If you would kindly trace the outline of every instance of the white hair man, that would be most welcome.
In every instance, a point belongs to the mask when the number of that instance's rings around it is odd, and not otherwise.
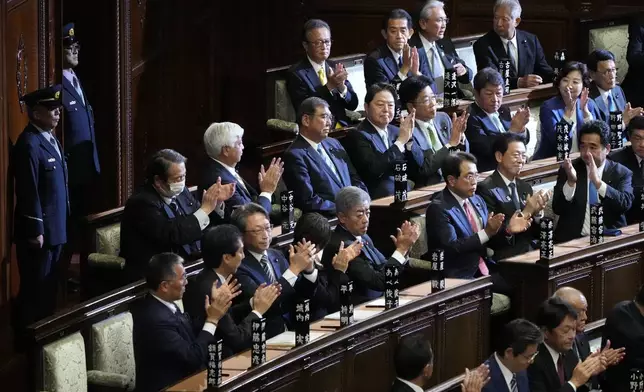
[[[409,44],[425,51],[428,59],[432,76],[436,82],[436,94],[442,94],[444,89],[444,74],[446,69],[456,71],[459,84],[459,90],[462,97],[471,97],[471,82],[473,75],[471,69],[467,67],[465,61],[460,58],[457,53],[455,47],[450,38],[445,37],[445,32],[449,19],[446,15],[443,2],[436,0],[429,0],[422,8],[419,15],[418,24],[419,29],[409,40]]]
[[[477,40],[474,44],[474,51],[478,70],[488,67],[498,69],[499,60],[510,60],[510,88],[530,88],[552,81],[555,73],[546,60],[541,44],[536,36],[517,28],[521,21],[521,6],[517,0],[496,0],[493,10],[494,16],[493,29]]]
[[[245,130],[237,124],[229,122],[220,123],[212,123],[204,133],[204,144],[207,155],[210,159],[203,173],[199,189],[207,189],[213,184],[220,180],[222,184],[235,183],[235,191],[232,197],[226,201],[223,217],[224,222],[228,220],[233,210],[237,206],[244,205],[252,202],[256,202],[263,206],[267,211],[271,211],[271,198],[277,187],[283,171],[283,165],[279,158],[272,160],[267,170],[261,164],[258,180],[260,192],[256,191],[251,184],[244,180],[236,170],[236,166],[241,159],[244,148],[242,138]],[[217,223],[222,221],[215,219]]]

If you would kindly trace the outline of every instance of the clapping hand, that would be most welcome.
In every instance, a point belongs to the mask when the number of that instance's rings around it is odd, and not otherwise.
[[[408,221],[404,221],[400,228],[397,228],[397,236],[390,236],[396,247],[396,250],[403,255],[405,255],[420,236],[420,227],[416,224]]]
[[[332,264],[333,268],[344,273],[347,271],[349,263],[357,257],[361,253],[363,245],[362,241],[354,241],[352,244],[345,248],[344,243],[342,240],[338,252],[332,259]]]
[[[279,183],[279,181],[284,170],[283,167],[284,165],[280,158],[273,158],[267,170],[264,169],[264,165],[261,165],[258,175],[260,191],[263,192],[274,193]]]
[[[454,147],[465,143],[465,132],[467,124],[469,117],[469,113],[466,112],[457,117],[456,113],[452,113],[452,128],[450,136],[449,144]]]

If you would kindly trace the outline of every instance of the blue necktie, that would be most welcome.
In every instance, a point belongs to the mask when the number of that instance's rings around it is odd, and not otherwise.
[[[403,63],[402,58],[402,54],[398,59],[398,67],[399,69],[402,68]]]
[[[612,93],[608,92],[610,93],[607,96],[608,106],[609,112],[614,112],[618,111],[615,102],[613,98]]]
[[[318,144],[317,149],[318,154],[319,154],[325,163],[333,173],[338,180],[340,178],[339,177],[335,166],[328,155],[324,149],[321,144]]]
[[[373,244],[363,238],[362,240],[363,242],[363,251],[364,249],[366,256],[376,265],[380,265],[382,264],[386,261],[380,257],[379,256],[379,251],[373,247]]]
[[[589,205],[597,204],[599,202],[598,191],[594,183],[593,182],[589,182],[588,195],[588,199]]]

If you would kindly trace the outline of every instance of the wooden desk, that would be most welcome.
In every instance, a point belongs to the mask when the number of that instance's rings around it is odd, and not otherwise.
[[[533,319],[539,306],[544,299],[552,295],[561,286],[571,286],[583,291],[588,301],[588,323],[604,318],[616,303],[633,297],[643,281],[644,267],[642,260],[642,247],[644,243],[644,233],[639,233],[637,224],[622,228],[623,235],[615,237],[605,237],[603,244],[590,246],[588,237],[579,238],[559,245],[555,245],[554,258],[548,261],[539,261],[539,251],[534,251],[504,260],[499,263],[501,274],[509,281],[517,286],[516,294],[512,299],[512,308],[516,316]]]
[[[491,279],[486,277],[470,281],[448,280],[448,289],[428,295],[427,284],[409,288],[401,293],[403,297],[414,300],[394,310],[373,309],[373,316],[336,331],[330,332],[306,345],[286,351],[272,350],[275,358],[256,368],[229,377],[217,390],[224,391],[322,391],[336,390],[353,391],[388,392],[394,377],[393,353],[400,338],[410,334],[421,333],[430,340],[435,356],[434,384],[447,380],[462,373],[464,367],[475,367],[483,361],[488,352],[489,314],[491,303]],[[202,391],[205,383],[206,371],[197,374],[168,389],[168,391]],[[227,368],[237,368],[249,365],[249,359],[235,357],[224,362],[224,373],[228,372]],[[359,310],[369,310],[368,305],[362,305]]]

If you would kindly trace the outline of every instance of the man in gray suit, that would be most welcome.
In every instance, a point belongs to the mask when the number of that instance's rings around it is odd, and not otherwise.
[[[469,151],[469,144],[464,135],[468,114],[464,114],[458,117],[454,113],[451,118],[445,112],[438,112],[436,98],[431,87],[431,80],[423,75],[410,77],[400,84],[399,95],[402,107],[409,112],[415,111],[416,126],[413,131],[412,139],[413,143],[418,145],[423,152],[423,161],[417,162],[418,169],[413,171],[410,175],[416,186],[421,187],[442,182],[440,169],[446,156],[452,151],[457,150]]]

